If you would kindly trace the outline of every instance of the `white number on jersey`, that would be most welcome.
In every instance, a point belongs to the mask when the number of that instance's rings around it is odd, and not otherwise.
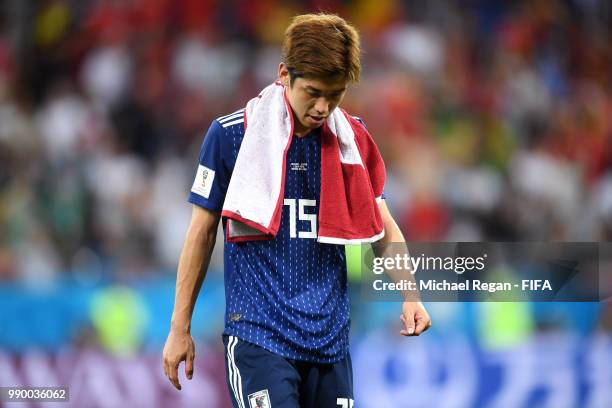
[[[317,214],[310,214],[305,212],[305,207],[312,207],[316,206],[316,200],[304,199],[284,199],[284,204],[289,206],[290,236],[292,238],[312,238],[316,239],[317,235]],[[296,232],[297,229],[296,224],[296,219],[299,215],[299,221],[309,221],[310,225],[310,229],[307,231],[302,231]],[[299,214],[296,214],[296,201],[299,208]]]
[[[354,400],[349,398],[337,398],[337,405],[341,407],[342,408],[353,408],[354,404]]]

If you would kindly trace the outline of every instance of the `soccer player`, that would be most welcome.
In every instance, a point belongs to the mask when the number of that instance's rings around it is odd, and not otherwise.
[[[326,13],[296,16],[286,31],[276,85],[291,112],[291,135],[281,163],[284,168],[281,193],[277,206],[280,222],[278,229],[251,240],[231,240],[230,222],[240,221],[243,214],[226,213],[233,177],[243,177],[244,186],[259,185],[261,173],[238,171],[236,163],[245,150],[245,129],[252,123],[243,109],[214,120],[204,140],[199,159],[199,166],[189,198],[193,206],[192,218],[178,266],[175,302],[170,331],[163,352],[164,372],[179,391],[178,366],[184,360],[187,379],[192,377],[195,349],[190,330],[193,308],[206,273],[220,218],[225,232],[224,257],[226,306],[223,340],[226,351],[226,379],[234,407],[353,407],[352,369],[348,343],[350,318],[344,245],[321,241],[321,192],[325,179],[322,175],[322,137],[334,115],[351,82],[358,81],[360,73],[360,46],[357,31],[340,17]],[[420,301],[404,301],[401,312],[402,336],[418,336],[432,324]],[[382,195],[371,200],[381,222],[382,233],[373,237],[381,242],[404,242],[404,238],[389,212]],[[346,119],[356,133],[368,134],[363,123],[347,115]],[[275,160],[269,145],[262,146],[259,160]],[[273,113],[269,117],[258,123],[274,122]],[[266,115],[266,109],[258,109],[259,115]],[[365,165],[372,160],[362,157]]]

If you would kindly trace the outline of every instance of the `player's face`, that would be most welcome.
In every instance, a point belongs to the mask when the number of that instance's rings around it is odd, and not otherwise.
[[[287,98],[294,114],[294,131],[299,136],[307,134],[310,130],[321,126],[342,100],[346,92],[348,81],[344,78],[334,80],[298,77],[294,81],[291,87],[289,73],[282,62],[279,68],[279,75],[280,81],[285,87]]]

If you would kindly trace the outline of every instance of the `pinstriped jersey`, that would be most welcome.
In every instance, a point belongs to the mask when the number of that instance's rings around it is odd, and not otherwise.
[[[349,318],[349,304],[344,246],[317,243],[317,216],[319,208],[321,150],[319,128],[304,137],[293,137],[287,153],[284,198],[279,232],[274,239],[239,243],[224,243],[224,271],[226,304],[224,333],[258,345],[284,357],[298,360],[323,363],[339,361],[348,351]],[[210,126],[201,149],[198,168],[189,198],[191,203],[220,212],[244,134],[243,110],[231,114],[217,119]]]

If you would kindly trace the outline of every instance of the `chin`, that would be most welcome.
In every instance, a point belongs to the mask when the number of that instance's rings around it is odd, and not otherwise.
[[[300,122],[302,127],[303,127],[307,129],[314,129],[321,125],[312,125],[314,124]]]
[[[310,129],[315,129],[321,127],[325,121],[321,122],[323,123],[317,124],[313,124],[309,122],[308,122],[302,125]]]

